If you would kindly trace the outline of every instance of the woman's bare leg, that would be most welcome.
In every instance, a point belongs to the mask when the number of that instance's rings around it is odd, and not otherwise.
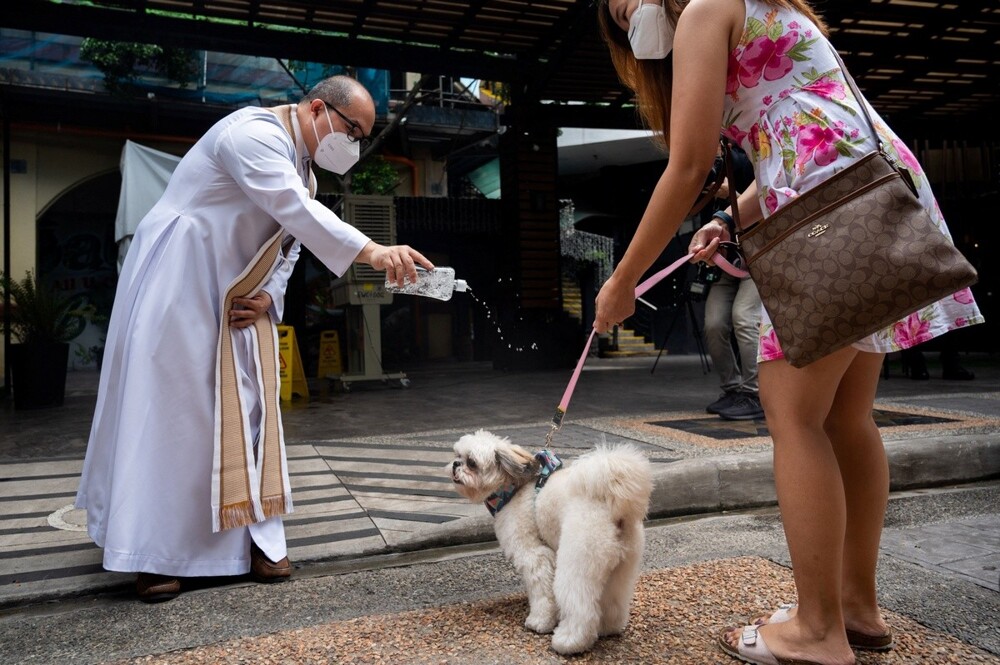
[[[875,369],[881,367],[883,355],[861,353],[848,369],[840,383],[824,427],[834,449],[844,486],[846,518],[843,565],[842,609],[846,628],[869,635],[883,635],[887,629],[877,603],[875,584],[875,573],[889,487],[888,464],[880,434],[870,413],[877,389],[879,373]],[[754,618],[753,623],[767,623],[770,613]],[[793,617],[798,608],[792,608],[788,613]]]
[[[878,607],[875,584],[876,567],[889,490],[889,472],[887,459],[881,436],[872,416],[872,410],[883,361],[883,354],[859,353],[841,380],[832,408],[825,422],[825,430],[832,443],[839,467],[846,501],[846,526],[843,554],[842,609],[847,629],[870,635],[883,635],[887,629]]]
[[[760,392],[774,446],[774,470],[777,495],[797,589],[798,607],[795,616],[788,622],[763,626],[760,631],[772,651],[779,656],[834,664],[855,662],[847,641],[842,610],[843,558],[848,510],[838,459],[826,429],[841,383],[858,356],[858,350],[847,347],[803,368],[794,368],[783,360],[761,363],[759,370]]]

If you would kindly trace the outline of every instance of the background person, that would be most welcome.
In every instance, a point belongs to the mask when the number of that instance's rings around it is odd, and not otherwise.
[[[716,268],[717,275],[710,287],[705,303],[705,336],[707,348],[720,379],[721,396],[706,407],[706,411],[717,415],[726,420],[751,420],[765,417],[759,398],[757,352],[762,304],[755,283],[750,279],[740,279]],[[731,151],[733,176],[737,193],[745,191],[754,181],[753,168],[742,149],[734,147]],[[727,177],[716,193],[717,200],[728,201],[730,184]],[[732,219],[723,208],[709,216],[709,223],[718,218],[728,225]],[[719,150],[713,169],[726,169]]]
[[[432,269],[432,263],[410,247],[378,245],[311,197],[311,163],[342,175],[358,161],[360,146],[376,120],[373,99],[360,83],[347,77],[333,77],[318,84],[297,104],[272,108],[243,108],[218,121],[179,162],[162,197],[139,224],[122,269],[111,316],[96,408],[76,505],[87,510],[88,533],[104,551],[103,564],[107,570],[138,573],[137,592],[144,601],[166,600],[180,592],[179,577],[251,574],[260,581],[280,580],[291,574],[281,516],[293,509],[279,413],[275,322],[281,320],[285,287],[302,242],[336,274],[343,274],[353,261],[370,264],[401,284],[405,275],[416,280],[415,262]]]
[[[748,227],[878,147],[856,97],[848,88],[822,22],[804,0],[601,0],[598,6],[600,26],[619,76],[635,93],[644,121],[669,144],[670,158],[627,251],[597,297],[594,327],[601,332],[634,313],[636,284],[673,236],[701,189],[713,160],[720,130],[744,148],[754,164],[756,180],[738,199],[740,223]],[[760,623],[724,632],[718,640],[723,651],[752,663],[796,662],[841,665],[856,662],[851,647],[890,649],[893,639],[876,599],[875,572],[889,486],[888,463],[872,410],[884,354],[983,320],[967,288],[865,339],[799,369],[787,363],[764,311],[758,359],[761,395],[773,444],[775,484],[798,596],[797,608],[761,618]],[[891,155],[909,167],[924,206],[944,230],[945,226],[924,173],[906,146],[872,110],[878,134]],[[730,233],[720,221],[698,230],[692,248],[702,247],[692,260],[708,260]]]

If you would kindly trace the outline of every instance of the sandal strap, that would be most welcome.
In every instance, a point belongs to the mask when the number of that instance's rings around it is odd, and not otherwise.
[[[764,640],[763,636],[759,634],[759,626],[748,625],[743,628],[738,649],[739,656],[748,662],[758,665],[820,665],[812,661],[793,659],[780,659],[773,655]]]

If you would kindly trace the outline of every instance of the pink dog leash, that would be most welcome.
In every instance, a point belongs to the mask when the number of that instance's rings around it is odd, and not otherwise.
[[[584,364],[588,356],[591,345],[597,329],[593,327],[573,373],[552,420],[552,426],[546,437],[546,448],[550,445],[554,435],[560,428]],[[690,261],[695,253],[689,253],[645,280],[638,285],[634,291],[637,299],[681,266]],[[724,271],[733,276],[742,279],[749,277],[749,273],[730,262],[718,252],[712,256],[712,261]],[[720,243],[727,245],[735,245],[735,243]]]

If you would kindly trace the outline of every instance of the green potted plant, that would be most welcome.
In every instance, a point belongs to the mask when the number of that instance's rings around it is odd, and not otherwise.
[[[9,361],[11,369],[15,409],[41,408],[61,405],[64,399],[69,347],[69,341],[80,333],[83,320],[73,308],[71,301],[53,289],[40,284],[32,270],[21,280],[14,280],[0,272],[0,285],[10,294],[12,306],[9,315],[10,332],[16,343],[11,344]]]

